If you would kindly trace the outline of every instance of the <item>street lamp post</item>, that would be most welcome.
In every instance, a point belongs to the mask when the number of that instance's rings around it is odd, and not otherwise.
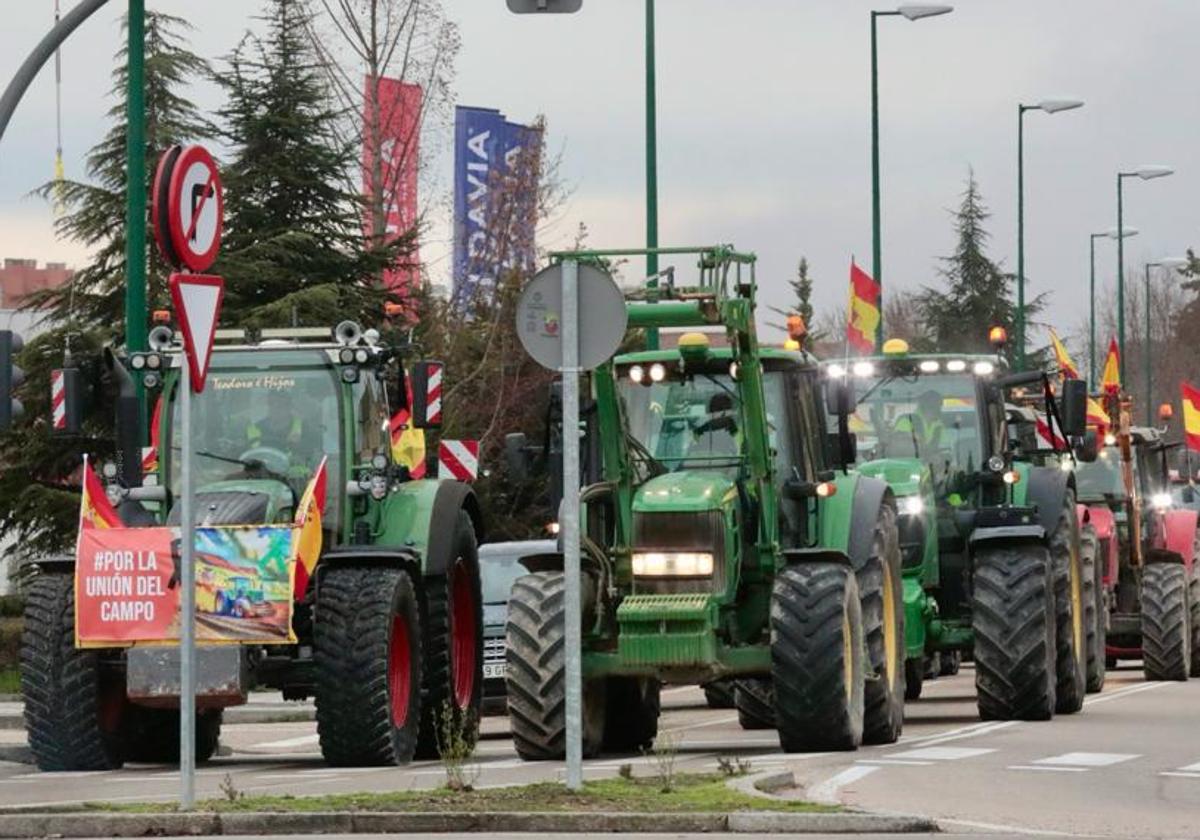
[[[953,12],[953,5],[904,4],[891,11],[872,11],[870,40],[871,60],[872,161],[872,276],[881,289],[878,301],[880,321],[875,337],[876,351],[881,350],[883,338],[883,307],[882,284],[880,175],[879,144],[878,81],[876,18],[883,16],[902,16],[911,21]]]
[[[1026,330],[1024,254],[1024,217],[1023,130],[1024,112],[1032,110],[1039,110],[1052,114],[1081,107],[1084,103],[1080,100],[1060,99],[1051,99],[1042,101],[1034,105],[1018,104],[1018,258],[1016,338],[1017,354],[1017,370],[1025,370]]]
[[[1176,268],[1188,265],[1189,261],[1185,258],[1165,258],[1159,260],[1145,263],[1144,268],[1145,321],[1145,343],[1143,348],[1144,366],[1146,385],[1146,426],[1153,425],[1154,412],[1152,402],[1153,379],[1151,354],[1152,346],[1152,334],[1150,292],[1150,271],[1151,267]]]
[[[658,247],[657,159],[656,140],[656,68],[655,45],[655,13],[654,0],[645,0],[645,124],[646,208],[646,248],[648,249],[646,269],[651,285],[657,286],[656,276],[659,270],[658,256],[654,250]],[[657,328],[647,329],[647,348],[653,350],[659,347],[659,337]]]
[[[1120,358],[1120,374],[1123,383],[1125,379],[1125,324],[1124,291],[1123,237],[1117,236],[1118,248],[1117,300],[1118,314],[1118,346]],[[1143,166],[1131,171],[1117,173],[1117,231],[1123,230],[1123,179],[1136,176],[1144,181],[1173,174],[1173,169],[1163,166]]]
[[[1095,349],[1095,327],[1096,323],[1095,312],[1095,242],[1098,237],[1106,237],[1115,240],[1119,235],[1117,229],[1113,228],[1105,232],[1090,234],[1090,289],[1089,342],[1089,387],[1094,388],[1096,384],[1095,373],[1096,354]],[[1134,236],[1139,232],[1136,228],[1126,228],[1123,235],[1127,237]]]

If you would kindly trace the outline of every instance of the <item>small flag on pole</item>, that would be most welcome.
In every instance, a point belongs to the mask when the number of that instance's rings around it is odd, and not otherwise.
[[[1180,382],[1183,412],[1183,420],[1186,446],[1189,450],[1200,452],[1200,390],[1184,382]]]
[[[847,341],[849,346],[859,353],[869,353],[874,350],[881,320],[879,306],[880,286],[873,278],[855,264],[852,258],[850,270],[850,292],[847,331]]]
[[[1103,370],[1101,383],[1103,392],[1111,394],[1119,393],[1121,389],[1119,349],[1116,340],[1111,339]]]
[[[1066,348],[1059,338],[1055,331],[1051,328],[1050,335],[1052,344],[1057,364],[1064,379],[1076,379],[1080,378],[1078,369],[1070,357]]]

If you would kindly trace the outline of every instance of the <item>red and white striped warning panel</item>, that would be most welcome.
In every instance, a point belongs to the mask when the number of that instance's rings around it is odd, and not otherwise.
[[[52,428],[56,431],[62,431],[66,429],[67,418],[66,413],[66,392],[64,372],[60,369],[51,370],[51,394],[52,416]]]
[[[427,382],[426,411],[426,424],[430,426],[440,425],[442,409],[442,391],[443,365],[431,363]],[[476,456],[478,450],[476,441],[471,443],[476,443]]]
[[[447,477],[462,481],[470,482],[477,478],[480,446],[478,440],[442,440],[439,444],[439,477]]]

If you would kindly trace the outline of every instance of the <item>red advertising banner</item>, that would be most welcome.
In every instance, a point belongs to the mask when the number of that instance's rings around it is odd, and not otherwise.
[[[136,641],[175,642],[180,636],[179,529],[164,527],[123,528],[81,528],[76,556],[76,642],[80,647],[128,644]],[[293,540],[298,530],[288,526],[242,526],[197,529],[195,534],[196,594],[196,638],[202,642],[248,642],[263,644],[295,642],[292,632]]]
[[[368,198],[377,192],[383,197],[384,239],[389,242],[412,229],[417,222],[417,185],[420,125],[423,92],[421,86],[386,77],[368,77],[365,81],[363,150],[363,191]],[[413,270],[401,268],[384,272],[384,283],[389,290],[402,294],[413,280]],[[365,224],[367,237],[373,236],[373,209],[369,209]],[[418,254],[415,248],[409,258],[414,266],[418,264]],[[377,178],[379,187],[378,191],[371,189]],[[379,151],[378,166],[374,152],[377,147]]]

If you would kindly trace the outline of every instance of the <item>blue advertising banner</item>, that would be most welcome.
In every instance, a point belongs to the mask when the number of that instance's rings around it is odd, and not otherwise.
[[[493,288],[499,275],[511,268],[532,271],[536,257],[535,235],[541,140],[540,130],[507,121],[499,110],[458,106],[456,110],[455,149],[454,298],[461,306]]]

